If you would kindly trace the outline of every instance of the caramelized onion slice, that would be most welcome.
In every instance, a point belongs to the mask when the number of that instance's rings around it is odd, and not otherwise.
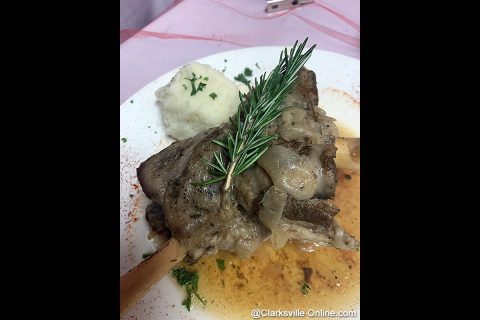
[[[318,187],[317,169],[314,163],[307,157],[299,155],[295,151],[279,145],[274,145],[267,150],[256,162],[268,173],[274,184],[278,188],[293,196],[297,200],[304,200],[313,197]]]
[[[261,202],[262,206],[259,211],[259,218],[261,222],[273,231],[277,228],[279,222],[282,217],[283,211],[286,204],[287,199],[287,195],[284,191],[280,189],[275,186],[271,186],[267,191],[263,197]]]

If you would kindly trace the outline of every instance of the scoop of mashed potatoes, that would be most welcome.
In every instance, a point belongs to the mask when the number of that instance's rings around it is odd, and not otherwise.
[[[238,95],[239,89],[235,83],[225,77],[223,73],[207,65],[194,62],[190,64],[183,66],[170,82],[169,84],[157,90],[155,94],[158,100],[161,104],[161,111],[167,134],[177,139],[186,139],[208,129],[229,121],[229,117],[233,116],[236,112],[240,101]]]

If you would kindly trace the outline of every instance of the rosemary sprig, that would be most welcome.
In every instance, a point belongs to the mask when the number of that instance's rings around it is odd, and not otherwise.
[[[287,93],[291,90],[300,70],[311,55],[315,45],[302,54],[308,39],[307,37],[299,46],[297,40],[289,53],[286,47],[281,53],[278,64],[267,77],[265,73],[259,77],[259,81],[255,78],[253,87],[249,86],[249,93],[242,95],[239,91],[240,103],[236,115],[230,120],[235,127],[235,132],[229,132],[224,141],[212,140],[212,142],[224,148],[223,152],[214,152],[212,161],[208,163],[211,168],[211,172],[214,178],[196,184],[204,186],[226,179],[224,190],[229,191],[232,184],[232,179],[254,165],[257,160],[268,150],[271,141],[275,139],[278,135],[265,135],[265,128],[282,113],[281,106]]]

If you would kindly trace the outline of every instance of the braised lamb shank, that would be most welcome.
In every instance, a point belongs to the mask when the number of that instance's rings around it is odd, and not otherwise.
[[[336,168],[334,160],[336,152],[335,139],[337,132],[333,119],[326,116],[324,111],[317,107],[318,97],[315,72],[302,68],[294,88],[284,101],[282,115],[268,127],[269,133],[277,132],[280,136],[254,166],[235,178],[231,192],[222,191],[224,180],[208,186],[194,186],[195,182],[209,180],[211,176],[207,161],[212,159],[213,153],[222,149],[211,140],[222,140],[229,131],[229,124],[207,130],[189,139],[174,142],[170,146],[143,162],[137,170],[138,179],[146,196],[155,203],[147,212],[147,220],[154,229],[159,229],[164,224],[187,251],[190,259],[195,260],[204,255],[214,254],[219,250],[234,252],[243,257],[250,256],[263,241],[270,239],[275,247],[280,247],[289,239],[297,239],[348,250],[359,249],[359,242],[346,232],[334,219],[339,210],[333,202],[336,185]]]

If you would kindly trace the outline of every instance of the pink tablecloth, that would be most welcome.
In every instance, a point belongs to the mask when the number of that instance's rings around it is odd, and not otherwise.
[[[128,39],[120,44],[120,103],[150,82],[170,70],[196,59],[219,52],[253,46],[292,45],[297,39],[302,40],[308,36],[310,44],[317,43],[317,48],[339,53],[359,59],[360,53],[360,25],[359,0],[320,0],[291,10],[269,14],[264,12],[266,0],[177,0],[150,24],[141,30],[123,30],[121,36]]]

